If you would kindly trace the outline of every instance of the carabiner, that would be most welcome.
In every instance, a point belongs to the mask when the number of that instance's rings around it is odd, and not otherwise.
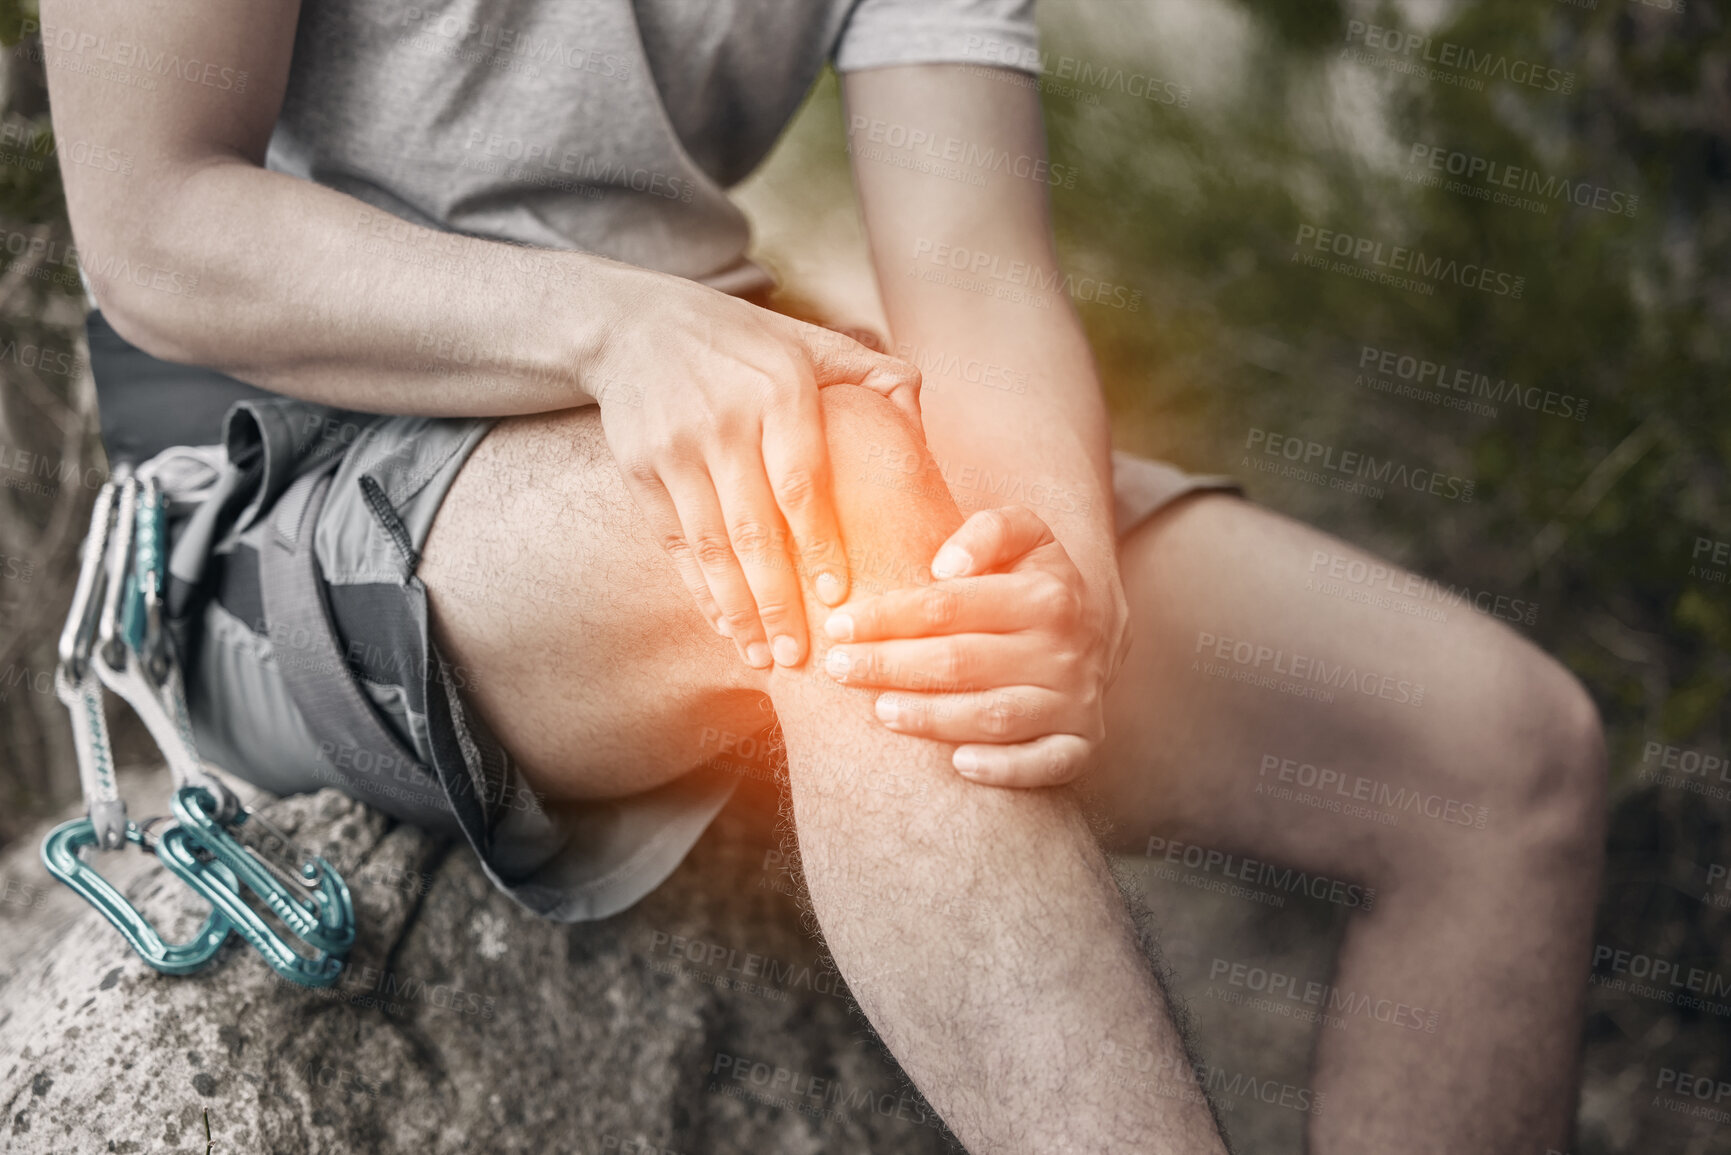
[[[59,665],[75,683],[86,675],[101,605],[99,586],[104,575],[104,565],[117,487],[115,480],[108,480],[102,487],[95,502],[91,524],[81,549],[81,563],[71,608],[58,642]]]
[[[231,932],[239,932],[279,975],[305,986],[326,986],[334,982],[357,935],[351,895],[341,875],[322,857],[303,854],[299,876],[238,842],[228,831],[249,818],[236,796],[198,758],[181,676],[162,615],[167,566],[166,504],[153,473],[138,474],[122,461],[101,490],[85,545],[72,611],[60,639],[56,692],[71,713],[88,815],[57,826],[44,841],[41,858],[49,871],[96,907],[150,966],[166,973],[187,974],[210,961]],[[212,910],[199,934],[187,943],[171,944],[83,858],[91,848],[120,849],[129,842],[154,852],[161,862],[208,901]],[[175,784],[174,823],[155,836],[129,820],[116,786],[101,698],[103,684],[126,701],[141,718],[167,761]],[[243,886],[314,953],[303,955],[241,896]]]
[[[293,880],[294,890],[284,884],[276,870],[262,855],[238,842],[222,825],[209,793],[191,785],[176,791],[172,807],[180,828],[214,859],[226,865],[241,884],[252,890],[291,931],[319,951],[335,955],[346,954],[355,941],[356,929],[351,895],[341,875],[323,857],[303,855],[300,876]],[[244,809],[232,825],[239,826],[248,819]]]
[[[198,786],[217,800],[220,819],[230,821],[239,810],[239,801],[227,787],[203,769],[197,754],[179,671],[167,649],[168,643],[160,628],[159,607],[164,576],[163,504],[154,480],[141,481],[129,472],[119,483],[115,531],[109,543],[106,580],[91,663],[100,681],[129,704],[144,723],[168,763],[176,787]],[[150,653],[139,650],[148,641]]]
[[[98,834],[89,817],[67,821],[54,828],[45,839],[40,853],[47,871],[78,893],[113,925],[147,964],[164,974],[183,975],[192,973],[210,962],[230,934],[232,924],[213,901],[210,913],[194,937],[182,943],[168,943],[141,913],[92,866],[82,860],[81,851],[98,846]],[[137,823],[126,823],[125,840],[144,848],[145,839]],[[212,863],[213,870],[225,872],[228,868]]]
[[[212,823],[197,831],[184,822],[210,799],[194,801],[190,796],[201,792],[194,786],[176,792],[175,811],[181,822],[164,830],[157,845],[157,857],[176,875],[206,898],[279,975],[304,986],[321,987],[333,984],[344,966],[341,958],[320,949],[311,957],[300,954],[240,896],[240,883],[230,864],[241,866],[254,876],[246,884],[288,925],[307,922],[306,910],[265,876],[263,891],[256,884],[260,875],[250,853]],[[328,936],[316,933],[326,927],[322,918],[316,925],[314,938],[353,941],[353,914],[346,885],[326,866],[324,882],[335,881],[335,889],[328,892],[333,901],[321,914],[336,914]]]
[[[108,549],[118,484],[112,479],[105,483],[97,497],[90,527],[81,549],[81,564],[71,609],[59,640],[55,683],[57,696],[70,712],[82,789],[96,838],[94,845],[113,851],[125,846],[127,821],[125,805],[118,794],[101,696],[101,685],[92,661],[103,597]]]

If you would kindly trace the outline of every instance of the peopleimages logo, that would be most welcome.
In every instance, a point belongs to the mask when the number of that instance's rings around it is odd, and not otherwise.
[[[556,36],[538,36],[529,31],[491,23],[480,23],[455,14],[434,12],[410,5],[404,12],[404,23],[427,35],[435,35],[457,43],[473,42],[473,47],[505,57],[520,57],[536,63],[560,65],[570,70],[597,74],[610,79],[626,79],[632,75],[631,58],[570,44]]]
[[[930,1127],[942,1125],[916,1093],[909,1090],[882,1091],[867,1086],[722,1051],[714,1053],[707,1088],[710,1092],[727,1094],[821,1118],[842,1118],[841,1111],[862,1117],[864,1112]]]
[[[964,358],[958,354],[902,342],[897,347],[895,356],[914,365],[923,375],[922,389],[926,394],[932,392],[932,378],[948,378],[1020,395],[1028,393],[1030,375],[1027,371],[973,357]]]
[[[1475,480],[1352,450],[1341,450],[1337,447],[1299,437],[1253,427],[1248,430],[1245,448],[1292,464],[1300,472],[1331,480],[1347,480],[1368,485],[1401,488],[1467,503],[1474,501]],[[1261,468],[1256,460],[1246,457],[1239,464],[1253,468]]]
[[[28,691],[49,695],[55,692],[53,672],[43,670],[35,670],[14,662],[8,664],[4,670],[0,672],[0,702],[9,701],[13,690],[21,687]]]
[[[1512,404],[1527,410],[1584,422],[1589,408],[1589,399],[1567,393],[1530,386],[1504,378],[1495,379],[1473,369],[1402,352],[1362,344],[1358,366],[1411,385],[1407,388],[1360,375],[1355,383],[1393,394],[1426,401],[1437,395],[1450,398],[1444,405],[1492,417],[1498,415],[1493,405]]]
[[[1348,22],[1343,56],[1372,64],[1386,64],[1389,56],[1405,70],[1454,83],[1450,76],[1477,82],[1460,86],[1481,89],[1485,80],[1499,80],[1552,93],[1567,94],[1574,92],[1575,73],[1511,57],[1501,53],[1480,51],[1450,40],[1439,40],[1427,35],[1352,20]],[[1387,54],[1382,60],[1362,54],[1361,49]],[[1437,68],[1447,70],[1448,75],[1438,76]]]
[[[1045,269],[1020,259],[1005,262],[996,254],[917,237],[913,251],[916,267],[911,273],[921,275],[917,265],[922,262],[934,267],[920,279],[947,283],[972,291],[983,291],[994,284],[1035,294],[1062,293],[1081,303],[1093,303],[1132,312],[1141,310],[1143,292],[1085,275],[1080,277],[1054,269]],[[960,276],[944,282],[950,271]]]
[[[1222,669],[1234,666],[1248,673],[1263,673],[1299,684],[1313,683],[1331,690],[1360,694],[1417,707],[1422,706],[1426,686],[1394,675],[1363,669],[1344,663],[1331,663],[1322,657],[1199,630],[1193,653],[1192,671],[1211,672],[1205,663],[1219,663]]]
[[[109,476],[103,467],[27,451],[0,442],[0,472],[38,480],[44,484],[39,491],[45,495],[70,486],[82,486],[93,491],[101,488]],[[0,484],[9,484],[12,478],[0,478]]]
[[[1280,999],[1325,1009],[1326,1014],[1361,1017],[1410,1030],[1437,1034],[1441,1013],[1396,1000],[1381,998],[1243,962],[1215,957],[1210,965],[1209,978],[1211,983],[1223,978],[1230,986]]]
[[[1542,200],[1557,201],[1618,215],[1637,216],[1639,196],[1583,181],[1572,181],[1565,177],[1549,176],[1534,169],[1511,165],[1462,151],[1417,142],[1413,144],[1408,158],[1409,172],[1405,180],[1430,186],[1442,186],[1441,174],[1462,178],[1485,187],[1460,190],[1471,196],[1489,192],[1488,200],[1497,197],[1505,190],[1541,199],[1535,210],[1544,213],[1548,208]],[[1531,207],[1515,197],[1498,202],[1525,208]]]
[[[1365,911],[1373,909],[1377,893],[1376,888],[1299,870],[1195,844],[1172,840],[1156,835],[1149,838],[1144,855],[1165,862],[1290,894],[1304,894],[1314,899]]]
[[[63,54],[55,65],[70,71],[86,72],[97,71],[95,65],[105,65],[111,68],[135,70],[149,77],[169,77],[225,91],[245,93],[249,77],[248,72],[193,58],[183,58],[178,53],[152,50],[147,46],[126,41],[112,41],[107,36],[64,26],[49,25],[27,17],[21,21],[20,32],[26,39],[39,32],[44,53],[50,50]]]
[[[1395,274],[1406,274],[1432,282],[1444,282],[1518,300],[1524,293],[1524,277],[1497,270],[1482,264],[1427,254],[1423,250],[1394,245],[1369,237],[1358,236],[1306,223],[1300,225],[1295,239],[1293,260],[1315,266],[1322,263],[1302,252],[1306,247],[1336,256],[1371,274],[1371,279],[1386,280],[1400,287],[1411,287],[1413,282]],[[1343,270],[1339,261],[1330,266],[1332,271],[1354,271],[1349,267]]]
[[[466,154],[461,167],[504,176],[510,179],[560,183],[554,178],[571,177],[570,185],[596,185],[630,190],[688,204],[696,192],[693,182],[652,170],[629,166],[615,159],[582,153],[574,149],[555,150],[547,144],[473,128],[464,142]]]
[[[979,35],[969,35],[963,55],[992,64],[1036,71],[1042,77],[1120,93],[1154,103],[1187,107],[1192,96],[1187,86],[1116,66],[1090,62],[1070,55],[1045,53],[1032,46]]]
[[[85,140],[73,140],[61,144],[47,125],[39,126],[14,121],[0,125],[0,160],[31,171],[41,171],[43,159],[57,155],[69,163],[99,170],[127,175],[133,171],[132,155],[113,148],[97,145]]]
[[[1072,188],[1076,186],[1077,172],[1075,168],[1026,153],[1015,153],[953,136],[939,136],[919,127],[854,115],[849,122],[849,152],[867,145],[878,145],[977,170],[1011,176],[1057,187]]]
[[[1451,824],[1482,830],[1488,823],[1489,807],[1463,802],[1437,794],[1428,794],[1356,774],[1351,774],[1274,754],[1263,754],[1259,768],[1259,778],[1264,778],[1273,770],[1277,782],[1297,785],[1320,794],[1333,793],[1334,801],[1363,802],[1394,812],[1406,811]],[[1272,793],[1274,788],[1259,780],[1255,793]]]
[[[1304,581],[1305,589],[1359,604],[1404,613],[1430,621],[1447,622],[1449,609],[1464,607],[1497,619],[1532,626],[1537,624],[1539,608],[1536,602],[1484,589],[1473,590],[1470,586],[1439,583],[1405,571],[1399,567],[1328,550],[1315,550]]]
[[[1591,981],[1596,985],[1622,990],[1676,1005],[1722,1015],[1731,1014],[1731,1004],[1709,1001],[1731,996],[1731,975],[1684,964],[1676,960],[1622,949],[1601,943],[1595,945]],[[1605,978],[1600,971],[1609,971],[1612,977]]]

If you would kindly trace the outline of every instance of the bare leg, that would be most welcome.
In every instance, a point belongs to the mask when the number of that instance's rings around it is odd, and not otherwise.
[[[1369,583],[1374,557],[1232,497],[1189,500],[1136,533],[1121,553],[1136,642],[1110,702],[1108,749],[1095,783],[1119,824],[1118,849],[1142,854],[1151,834],[1254,860],[1275,862],[1376,888],[1372,910],[1354,915],[1334,980],[1336,993],[1409,1008],[1395,1023],[1347,1011],[1345,1029],[1323,1031],[1313,1080],[1329,1107],[1310,1121],[1315,1152],[1537,1153],[1565,1147],[1572,1115],[1593,910],[1602,853],[1604,765],[1597,715],[1579,683],[1514,632],[1459,604],[1441,622],[1346,601],[1306,585],[1326,581],[1403,602],[1404,570]],[[1221,676],[1274,675],[1285,687],[1334,688],[1331,703]]]
[[[1103,859],[1076,807],[1060,792],[1005,792],[965,783],[948,766],[949,747],[888,733],[871,716],[871,695],[838,687],[811,661],[803,670],[754,673],[707,628],[626,496],[591,414],[508,421],[486,439],[459,478],[437,519],[422,568],[443,647],[476,674],[473,703],[545,790],[574,797],[621,793],[667,781],[703,760],[702,727],[753,725],[766,693],[786,735],[798,841],[812,900],[833,955],[869,1017],[933,1105],[970,1148],[982,1152],[1118,1151],[1203,1153],[1223,1149],[1156,984],[1146,967]],[[840,385],[823,391],[843,529],[858,581],[897,585],[922,572],[945,533],[961,520],[946,495],[896,492],[858,483],[870,445],[920,452],[918,435],[877,395]]]

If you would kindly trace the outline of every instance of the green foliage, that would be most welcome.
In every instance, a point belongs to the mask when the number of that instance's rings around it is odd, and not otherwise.
[[[1329,47],[1338,41],[1340,27],[1344,24],[1345,16],[1338,0],[1240,0],[1241,6],[1274,32],[1279,41],[1295,51],[1315,51]]]
[[[35,0],[0,0],[0,46],[11,47],[19,43],[24,37],[24,23],[26,19],[33,21],[38,20],[39,10]]]
[[[1538,601],[1537,641],[1561,655],[1593,688],[1625,753],[1644,736],[1722,745],[1731,668],[1731,589],[1689,574],[1695,540],[1731,538],[1725,467],[1731,452],[1726,343],[1731,340],[1731,199],[1726,196],[1731,134],[1712,84],[1725,68],[1731,33],[1706,5],[1681,14],[1611,3],[1587,12],[1561,5],[1460,4],[1437,28],[1412,30],[1392,4],[1358,18],[1442,42],[1574,75],[1571,94],[1487,78],[1482,91],[1345,58],[1347,18],[1334,4],[1242,0],[1253,20],[1232,51],[1203,53],[1238,61],[1233,80],[1187,106],[1112,99],[1096,105],[1051,94],[1045,100],[1053,156],[1083,174],[1076,188],[1053,190],[1065,258],[1147,292],[1150,306],[1136,315],[1082,307],[1101,362],[1121,444],[1205,469],[1237,471],[1260,499],[1393,556],[1438,579]],[[1472,504],[1395,491],[1375,502],[1242,469],[1251,426],[1388,456],[1476,479]],[[1355,386],[1362,347],[1385,348],[1588,400],[1583,422],[1503,404],[1492,419]],[[1294,263],[1303,224],[1478,263],[1525,277],[1520,299],[1440,283],[1429,296]],[[1539,197],[1543,214],[1412,182],[1415,143],[1640,197],[1631,216]],[[1086,54],[1093,46],[1066,47],[1062,8],[1047,16],[1048,48]]]

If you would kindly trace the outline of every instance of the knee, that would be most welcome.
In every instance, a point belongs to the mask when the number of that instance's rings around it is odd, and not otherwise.
[[[1581,868],[1596,861],[1602,853],[1607,791],[1607,758],[1601,718],[1589,693],[1569,671],[1549,656],[1536,653],[1519,675],[1517,695],[1495,730],[1514,755],[1505,762],[1508,778],[1495,793],[1506,803],[1508,832],[1522,845],[1557,864]],[[1492,824],[1504,826],[1493,813]]]
[[[1464,695],[1444,714],[1408,737],[1415,787],[1414,810],[1438,821],[1401,823],[1380,830],[1376,847],[1386,886],[1497,885],[1498,880],[1573,890],[1592,885],[1603,856],[1607,783],[1605,749],[1598,711],[1585,689],[1564,667],[1524,640],[1498,628],[1492,645],[1476,650],[1477,674],[1462,677]]]
[[[867,594],[929,580],[928,567],[939,546],[961,522],[961,515],[916,423],[882,395],[859,386],[833,385],[820,391],[831,469],[834,504],[847,553],[855,594]]]

